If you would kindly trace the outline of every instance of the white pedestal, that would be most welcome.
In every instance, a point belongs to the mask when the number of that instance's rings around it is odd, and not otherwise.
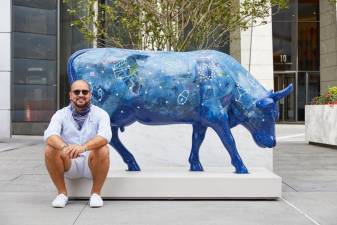
[[[184,167],[177,167],[171,168],[168,167],[164,168],[154,168],[148,169],[144,168],[141,172],[131,172],[120,170],[110,170],[108,176],[101,193],[105,199],[220,199],[226,198],[233,199],[256,199],[277,198],[281,196],[281,178],[273,173],[263,168],[250,168],[250,174],[237,174],[233,173],[233,168],[210,167],[206,168],[204,172],[192,172]],[[88,179],[78,179],[74,180],[66,180],[69,196],[73,198],[88,198],[91,189],[92,181]]]

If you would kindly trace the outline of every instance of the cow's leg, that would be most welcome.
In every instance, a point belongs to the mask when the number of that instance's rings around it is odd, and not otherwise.
[[[231,164],[235,167],[236,171],[236,173],[243,174],[249,173],[243,162],[237,150],[236,146],[235,141],[230,130],[229,122],[228,121],[228,114],[209,113],[207,117],[205,113],[205,124],[206,125],[212,127],[218,135],[229,154],[231,158]]]
[[[237,150],[236,146],[235,141],[230,130],[228,123],[217,123],[219,124],[215,124],[212,128],[213,128],[220,138],[223,144],[227,150],[231,158],[231,162],[234,167],[235,167],[236,171],[236,173],[243,174],[249,173],[241,158]]]
[[[112,133],[112,137],[110,143],[117,151],[120,155],[125,163],[126,163],[128,167],[128,171],[140,171],[140,168],[137,163],[134,157],[126,148],[121,142],[119,139],[118,134],[118,127],[111,127]]]
[[[202,143],[204,139],[207,128],[207,127],[204,126],[198,123],[199,124],[193,124],[192,144],[192,147],[191,152],[189,157],[190,169],[192,171],[203,171],[203,168],[200,162],[199,157],[199,150]]]

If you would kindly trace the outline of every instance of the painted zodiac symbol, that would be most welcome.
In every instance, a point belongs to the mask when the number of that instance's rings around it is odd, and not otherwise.
[[[179,105],[183,105],[187,102],[189,95],[189,91],[187,90],[182,91],[178,96],[177,101],[177,102]]]
[[[103,98],[103,91],[100,87],[98,90],[98,97],[99,97],[98,101],[101,102]]]

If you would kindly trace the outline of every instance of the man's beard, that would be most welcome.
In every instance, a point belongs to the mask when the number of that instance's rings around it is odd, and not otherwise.
[[[77,102],[78,101],[74,101],[72,102],[78,109],[82,110],[80,109],[85,109],[86,108],[90,105],[90,101],[84,102],[86,103],[82,105],[78,105]]]

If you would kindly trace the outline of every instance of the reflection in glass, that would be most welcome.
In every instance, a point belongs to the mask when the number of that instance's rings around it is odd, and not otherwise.
[[[57,6],[57,4],[56,6],[58,0],[11,0],[13,1],[13,5],[24,6],[35,8],[46,9],[50,9],[55,10]]]
[[[13,73],[14,77],[13,83],[17,84],[45,84],[47,85],[56,84],[56,61],[45,60],[41,60],[23,59],[19,58],[21,59],[14,59],[14,67],[15,69]]]
[[[13,101],[14,105],[13,110],[13,122],[19,122],[23,121],[30,122],[42,122],[49,121],[52,115],[55,111],[56,87],[56,85],[52,86],[40,85],[13,85]]]
[[[56,34],[56,11],[54,10],[49,10],[32,8],[19,6],[13,6],[14,20],[13,19],[14,25],[14,31],[28,32],[32,33],[51,34]]]
[[[273,7],[272,10],[272,18],[273,22],[280,21],[296,21],[297,19],[297,0],[290,0],[289,2],[288,0],[288,5],[287,9],[283,10],[279,10],[277,7]]]
[[[296,44],[296,35],[295,37],[297,26],[296,28],[296,23],[292,22],[273,22],[273,54],[274,66],[274,70],[278,71],[289,70],[296,70],[296,53],[297,49]]]
[[[304,121],[304,116],[306,100],[306,79],[307,74],[305,73],[298,73],[298,85],[297,102],[297,107],[298,121]]]
[[[45,125],[49,122],[52,115],[57,110],[57,68],[56,64],[57,54],[57,0],[13,0],[13,13],[13,68],[12,91],[12,130],[13,134],[35,134],[40,135],[44,132]]]
[[[278,102],[279,106],[279,113],[280,111],[279,121],[296,121],[296,115],[295,117],[296,107],[296,99],[295,97],[297,93],[295,88],[294,91],[289,95],[286,98],[282,99]],[[274,77],[274,91],[278,91],[283,89],[289,85],[290,84],[294,84],[292,85],[296,86],[296,81],[295,74],[293,73],[287,73],[283,74],[275,74]]]
[[[319,50],[319,23],[317,22],[299,22],[298,25],[298,70],[306,71],[319,71],[319,59],[320,55]]]
[[[298,20],[301,21],[319,21],[319,0],[298,0]]]
[[[24,58],[47,59],[51,59],[55,60],[56,58],[56,36],[26,33],[14,32],[14,57],[17,58]]]
[[[308,103],[309,105],[313,98],[320,95],[320,78],[319,73],[309,73],[308,82],[307,101],[307,105]]]

